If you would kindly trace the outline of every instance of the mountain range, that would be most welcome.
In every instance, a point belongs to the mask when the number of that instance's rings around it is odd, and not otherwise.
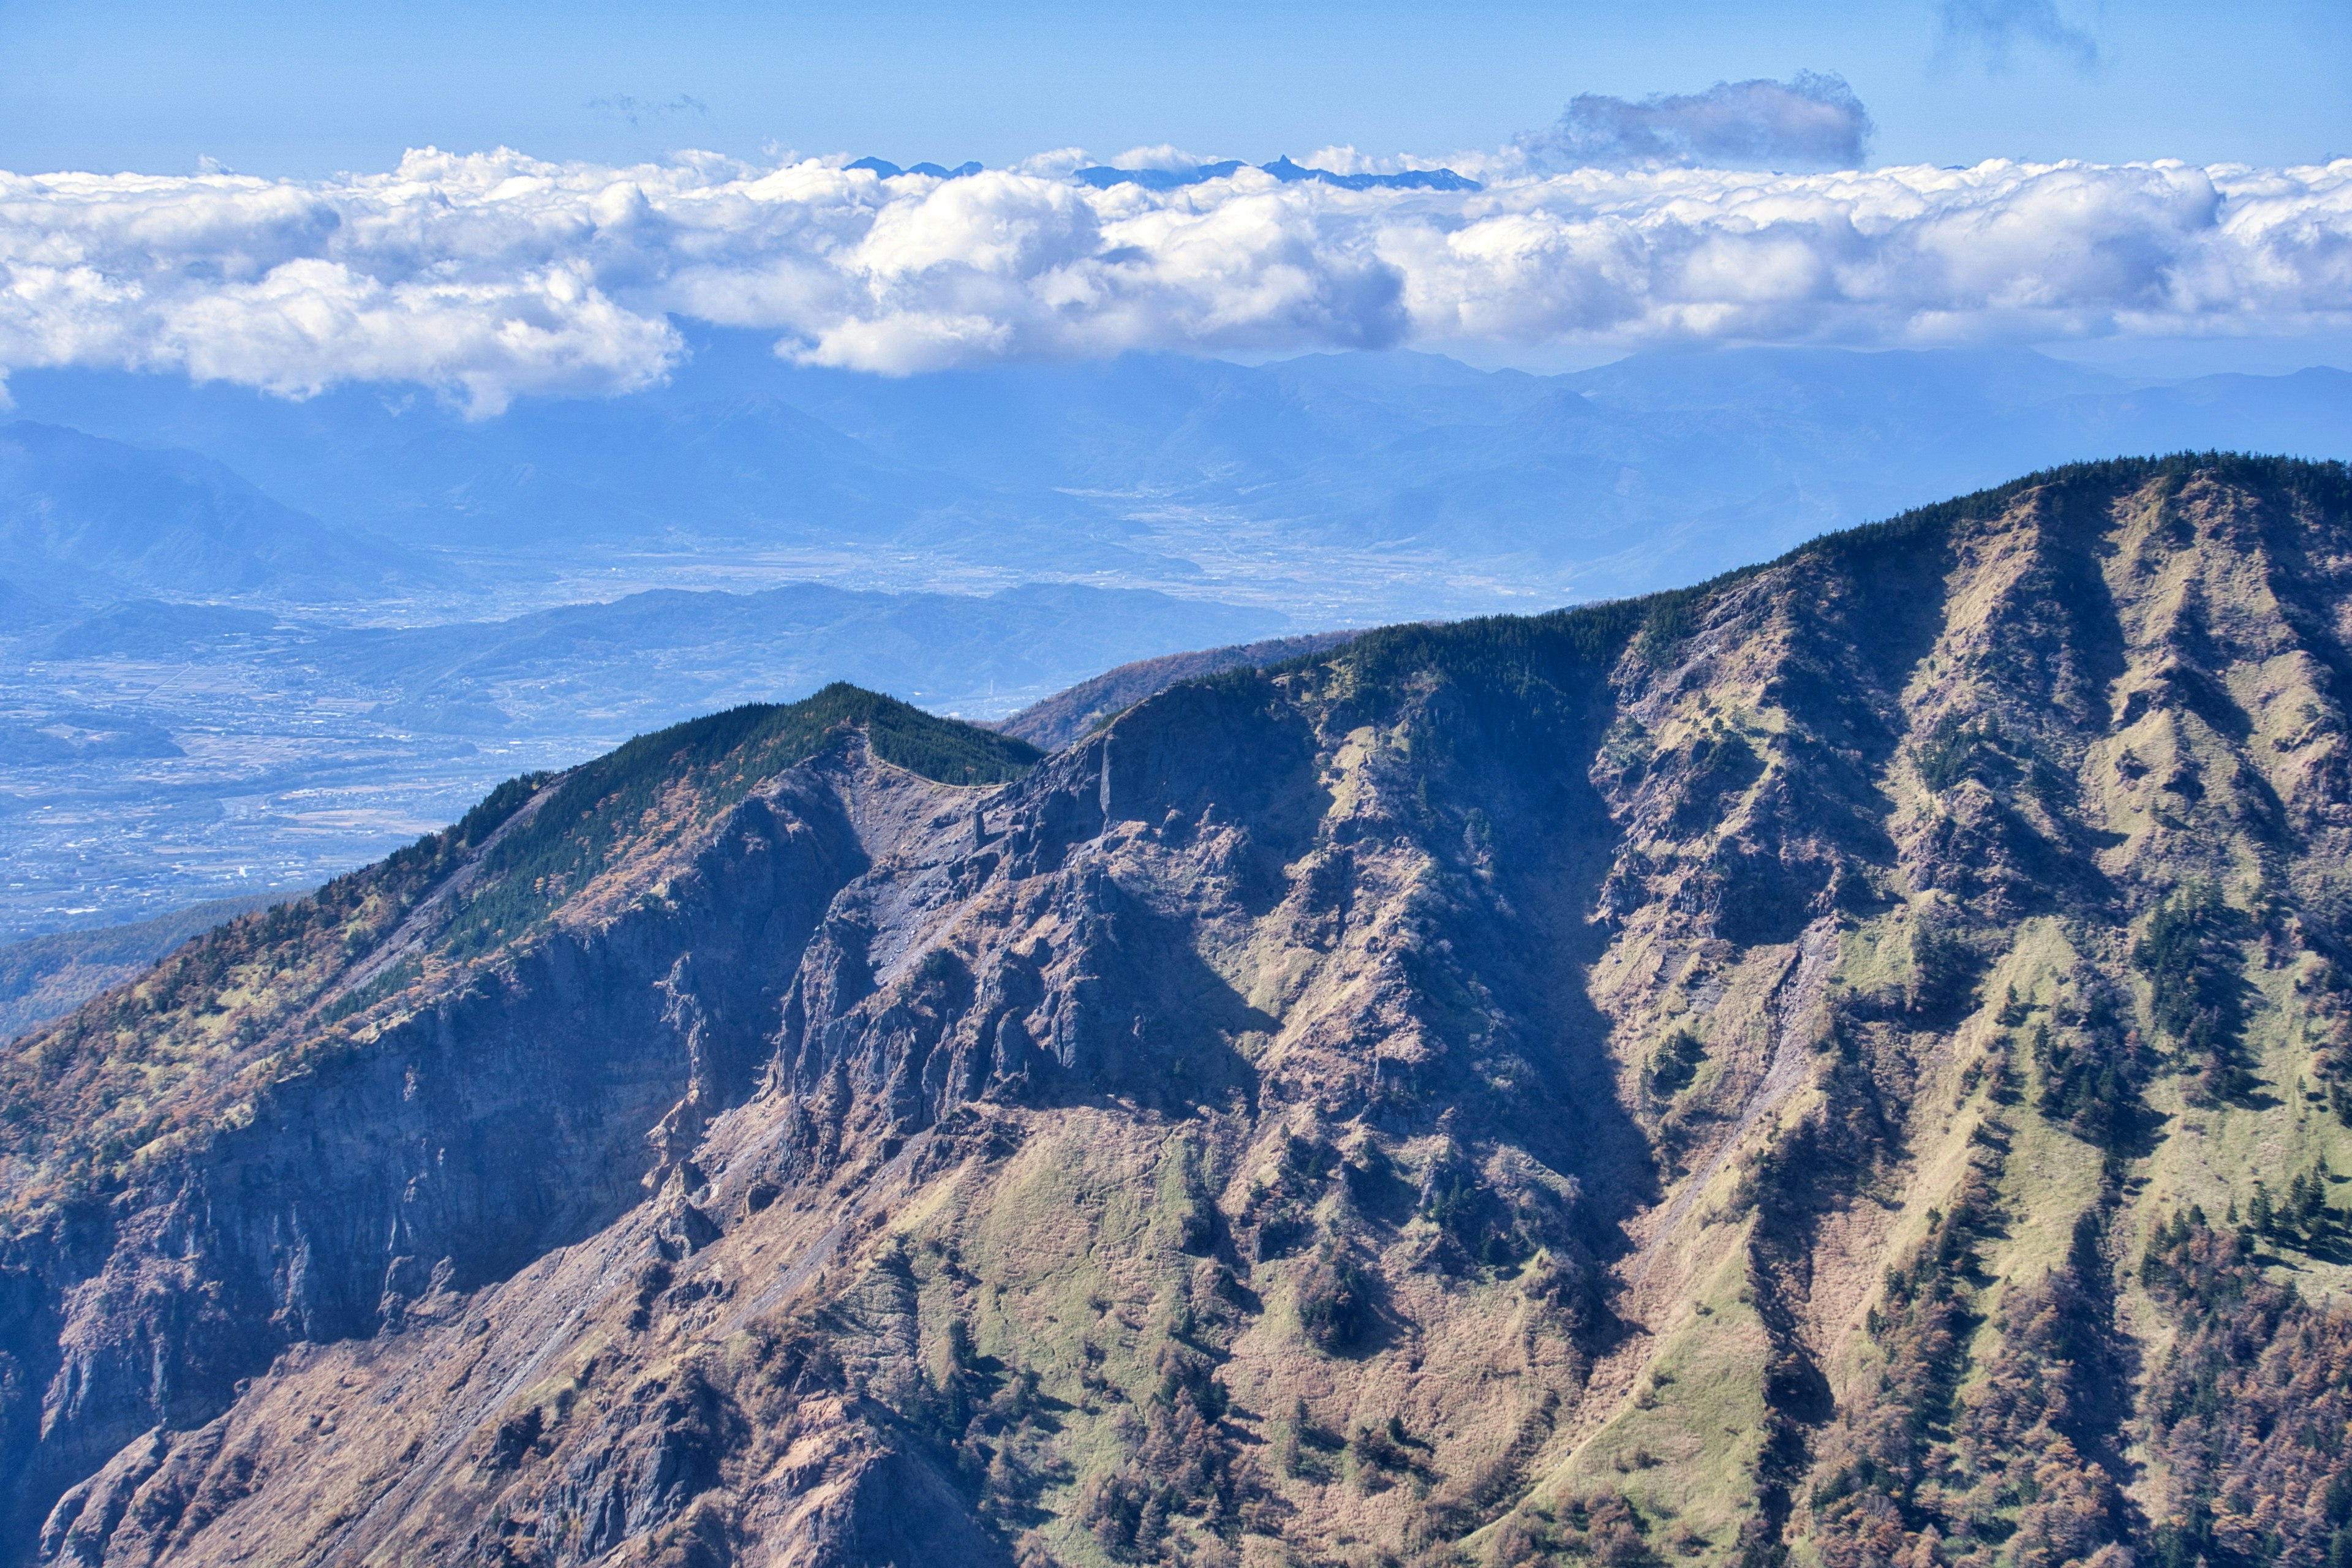
[[[355,387],[299,403],[152,376],[27,371],[10,383],[21,416],[133,446],[198,453],[349,541],[366,535],[461,579],[440,593],[608,599],[635,586],[749,587],[812,577],[860,587],[968,590],[1041,578],[1144,587],[1273,608],[1299,627],[1529,607],[1657,589],[1779,552],[1806,538],[2050,464],[2131,451],[2258,449],[2312,458],[2351,457],[2352,373],[2319,367],[2284,376],[2219,375],[2147,386],[2021,349],[1892,353],[1768,350],[1647,354],[1569,375],[1489,372],[1417,353],[1325,355],[1256,365],[1143,354],[1092,364],[1014,366],[893,379],[793,366],[751,336],[707,335],[667,386],[614,401],[523,402],[496,420]],[[383,585],[356,567],[346,599],[378,605]],[[299,599],[317,584],[307,577],[273,592]]]
[[[295,599],[352,600],[381,595],[404,574],[429,578],[426,563],[380,541],[327,527],[270,498],[220,464],[184,451],[154,451],[21,419],[0,427],[0,544],[16,601],[6,608],[12,622],[35,618],[36,606],[156,593],[189,597],[268,595]]]
[[[717,713],[494,790],[457,824],[299,900],[239,918],[0,1056],[0,1472],[11,1561],[65,1563],[1605,1564],[2327,1564],[2352,1552],[2352,1242],[2341,1191],[2351,1153],[2352,479],[2341,464],[2195,456],[2069,466],[1836,534],[1683,589],[1543,615],[1395,626],[1113,703],[1053,752],[849,687]]]

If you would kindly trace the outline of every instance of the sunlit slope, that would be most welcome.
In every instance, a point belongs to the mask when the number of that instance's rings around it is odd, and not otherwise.
[[[238,962],[159,971],[13,1055],[6,1444],[24,1538],[75,1561],[1793,1563],[2326,1563],[2348,1545],[2346,1170],[2352,1155],[2352,984],[2342,967],[2352,831],[2352,485],[2342,468],[2211,456],[2069,468],[1842,535],[1684,592],[1539,616],[1402,628],[1160,691],[1049,758],[853,693],[703,721],[487,803],[476,820],[235,939]]]

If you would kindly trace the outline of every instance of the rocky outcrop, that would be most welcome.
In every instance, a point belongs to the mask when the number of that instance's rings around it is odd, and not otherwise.
[[[91,1563],[1656,1562],[2320,1563],[2348,1536],[2342,1443],[2345,1231],[2334,1173],[2352,1164],[2352,984],[2342,979],[2352,490],[2340,468],[2217,458],[2068,469],[1841,537],[1692,592],[1535,618],[1404,629],[1166,689],[1034,767],[907,710],[834,703],[652,740],[597,774],[549,782],[360,889],[321,893],[345,924],[314,921],[92,1007],[12,1058],[5,1447],[26,1560]],[[2197,1390],[2228,1384],[2249,1438],[2220,1446]]]

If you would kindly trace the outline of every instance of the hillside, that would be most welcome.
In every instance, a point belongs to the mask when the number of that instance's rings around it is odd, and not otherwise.
[[[1257,668],[1323,652],[1347,642],[1355,634],[1342,631],[1309,634],[1162,656],[1126,663],[1028,706],[995,725],[1000,731],[1049,750],[1057,750],[1080,739],[1126,709],[1180,682],[1239,668]]]
[[[184,451],[153,451],[32,420],[0,425],[0,547],[5,547],[10,577],[57,596],[111,599],[140,595],[266,596],[290,600],[356,600],[382,595],[391,584],[415,588],[444,576],[443,569],[373,539],[328,527],[278,502],[219,464]]]
[[[1171,686],[1054,755],[846,688],[664,731],[565,775],[515,780],[454,827],[297,903],[243,918],[5,1053],[0,1119],[0,1441],[16,1559],[81,1563],[1247,1563],[2332,1564],[2352,1551],[2352,1244],[2342,1190],[2351,1165],[2352,480],[2342,466],[2206,456],[2066,468],[1837,536],[1686,591],[1540,616],[1387,628],[1290,662]]]
[[[36,1025],[70,1010],[89,997],[138,976],[174,948],[227,921],[286,897],[264,893],[209,900],[147,921],[89,930],[57,932],[0,945],[0,1039],[11,1038]]]

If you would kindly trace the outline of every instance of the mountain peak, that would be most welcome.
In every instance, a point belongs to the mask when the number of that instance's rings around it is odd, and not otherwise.
[[[2352,479],[2342,467],[2204,454],[2064,468],[1840,535],[1680,592],[1531,616],[1392,628],[1161,689],[1050,757],[848,688],[666,731],[562,778],[519,780],[457,827],[299,905],[247,917],[10,1053],[5,1152],[19,1194],[5,1319],[16,1537],[92,1561],[227,1560],[258,1539],[290,1556],[894,1563],[1284,1562],[1346,1541],[1400,1562],[1928,1561],[2325,1560],[2347,1461],[2336,1436],[2347,1285],[2335,1173],[2352,1162],[2352,987],[2344,979],[2352,760],[2336,630],[2352,598]]]

